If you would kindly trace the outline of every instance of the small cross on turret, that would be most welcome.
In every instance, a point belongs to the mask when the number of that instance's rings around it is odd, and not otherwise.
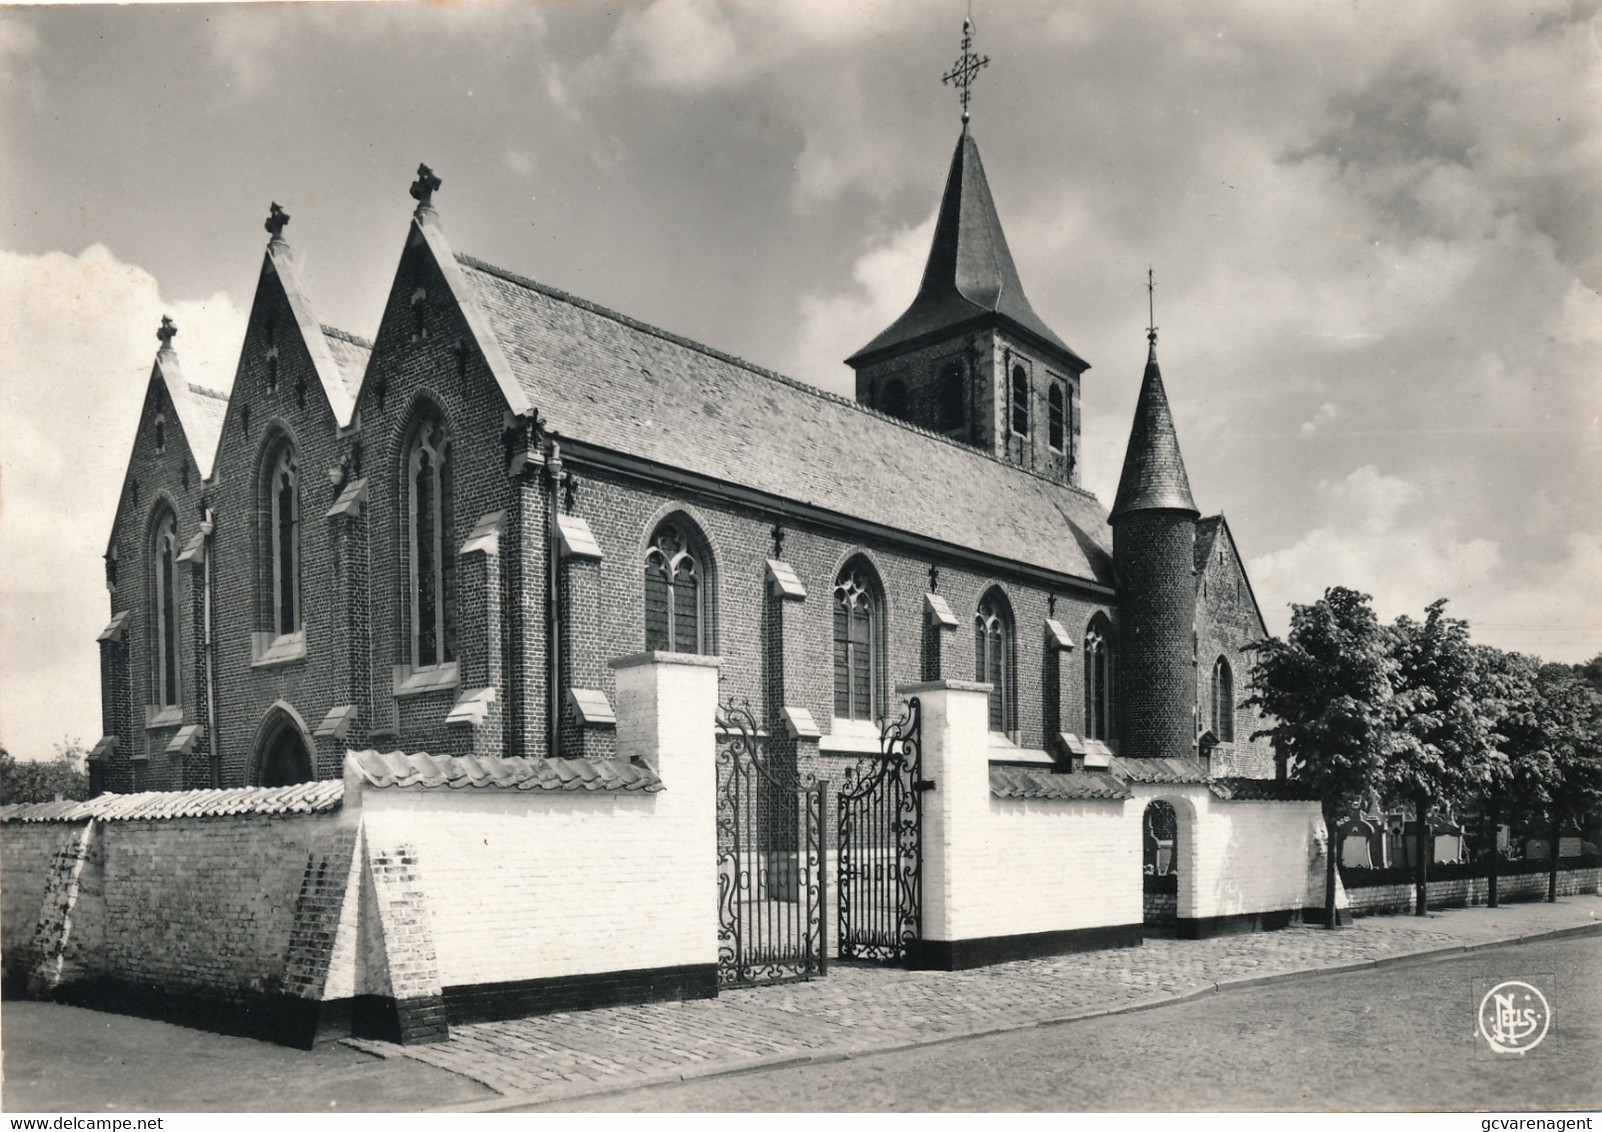
[[[962,109],[962,120],[965,126],[970,118],[969,106],[971,98],[971,88],[980,70],[988,66],[990,62],[988,56],[976,56],[972,50],[972,39],[973,25],[971,19],[965,19],[963,26],[962,53],[950,71],[942,77],[942,83],[958,87]]]
[[[1154,270],[1149,266],[1147,287],[1148,294],[1149,322],[1147,332],[1148,341],[1154,346],[1157,340],[1158,329],[1155,325],[1154,312]]]
[[[417,171],[417,179],[410,187],[410,193],[418,202],[418,210],[432,209],[431,197],[433,193],[441,187],[442,181],[426,164],[420,164]]]
[[[275,241],[283,240],[282,233],[284,228],[291,219],[290,214],[284,211],[277,202],[273,202],[270,207],[270,214],[264,224],[265,230],[269,232],[271,239]]]
[[[161,350],[171,350],[171,341],[178,331],[175,323],[167,316],[163,314],[157,336],[161,343]]]

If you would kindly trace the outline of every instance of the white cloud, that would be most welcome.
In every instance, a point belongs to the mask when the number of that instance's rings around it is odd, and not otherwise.
[[[1338,481],[1319,484],[1319,524],[1293,545],[1252,559],[1249,569],[1271,631],[1283,634],[1288,622],[1288,603],[1312,603],[1330,586],[1341,585],[1371,594],[1377,611],[1386,621],[1404,613],[1417,617],[1435,599],[1447,597],[1452,613],[1470,621],[1477,641],[1558,660],[1577,661],[1602,652],[1602,534],[1580,531],[1569,536],[1559,557],[1541,562],[1528,557],[1521,546],[1466,530],[1447,507],[1451,483],[1421,485],[1364,465]]]
[[[503,151],[502,160],[506,167],[520,176],[526,177],[533,173],[535,166],[535,160],[533,155],[513,147],[508,147]]]
[[[933,233],[935,218],[932,214],[924,223],[897,231],[863,251],[852,267],[853,286],[840,292],[806,294],[801,298],[800,323],[788,372],[848,396],[853,394],[850,374],[842,374],[839,362],[859,350],[903,312],[915,296]]]
[[[231,383],[247,315],[223,292],[199,301],[162,299],[156,279],[97,244],[75,257],[60,253],[28,255],[0,252],[0,401],[0,549],[7,566],[0,574],[0,738],[18,756],[47,755],[63,735],[92,742],[100,736],[97,636],[109,616],[101,562],[157,343],[153,334],[164,312],[180,327],[176,343],[187,380],[227,390]]]

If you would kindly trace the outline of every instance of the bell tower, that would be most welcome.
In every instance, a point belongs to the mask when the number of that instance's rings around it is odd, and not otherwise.
[[[905,313],[846,362],[856,371],[856,398],[864,405],[979,448],[1009,462],[1066,483],[1079,483],[1080,381],[1088,366],[1036,315],[1025,294],[992,197],[969,121],[972,81],[989,60],[972,54],[972,21],[965,21],[962,55],[944,79],[961,90],[963,128],[954,151],[919,292]]]

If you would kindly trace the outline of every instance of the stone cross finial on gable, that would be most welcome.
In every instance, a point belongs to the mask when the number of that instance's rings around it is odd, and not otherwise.
[[[161,348],[165,350],[171,348],[171,341],[178,331],[175,323],[168,316],[163,315],[157,336],[161,343]]]
[[[418,209],[428,209],[432,207],[431,200],[432,194],[440,188],[442,183],[440,178],[425,164],[419,164],[416,181],[410,186],[410,194],[419,202]]]
[[[278,203],[273,202],[270,207],[270,214],[265,222],[264,227],[273,240],[281,240],[283,229],[291,219],[290,214],[284,211]]]

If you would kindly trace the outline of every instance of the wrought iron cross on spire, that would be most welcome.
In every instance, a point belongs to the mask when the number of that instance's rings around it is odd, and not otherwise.
[[[1155,286],[1153,269],[1148,267],[1148,298],[1149,320],[1147,337],[1150,343],[1155,344],[1157,340],[1157,329],[1154,318],[1154,292]]]
[[[963,27],[962,54],[949,72],[942,76],[942,83],[958,87],[963,110],[962,120],[965,125],[970,119],[969,109],[972,85],[979,71],[988,66],[990,61],[988,56],[978,56],[972,52],[972,39],[973,25],[971,19],[965,19]]]

